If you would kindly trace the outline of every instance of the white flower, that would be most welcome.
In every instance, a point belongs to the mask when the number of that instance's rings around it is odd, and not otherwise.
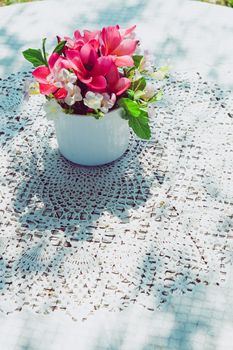
[[[66,85],[70,83],[74,84],[77,80],[77,76],[72,72],[64,68],[60,69],[59,65],[58,67],[57,65],[55,68],[54,66],[53,72],[47,77],[47,81],[58,88],[66,88]]]
[[[48,120],[54,120],[56,117],[58,113],[62,112],[62,108],[59,104],[55,99],[50,99],[52,100],[47,100],[43,106],[46,113],[46,116]]]
[[[149,74],[152,74],[154,71],[153,64],[154,66],[154,59],[153,55],[151,55],[146,49],[144,52],[144,55],[139,68],[140,68],[140,71],[144,71]]]
[[[135,69],[135,70],[131,78],[131,81],[134,82],[140,79],[142,76],[138,69]]]
[[[66,85],[69,83],[73,83],[72,84],[76,82],[77,80],[77,76],[72,72],[71,72],[64,68],[62,68],[59,72],[57,76],[57,80],[63,82],[65,86]]]
[[[153,84],[149,82],[147,82],[146,85],[144,92],[144,94],[142,96],[143,99],[148,100],[154,96],[155,94],[155,88]]]
[[[95,92],[88,91],[85,96],[84,100],[84,104],[88,107],[92,109],[96,110],[100,109],[103,98],[103,95],[98,93],[93,93]]]
[[[82,99],[81,90],[78,86],[71,83],[68,83],[65,87],[67,91],[67,95],[64,100],[67,105],[72,106],[75,102],[83,100]]]
[[[87,92],[85,97],[84,100],[84,104],[90,108],[94,109],[95,110],[99,110],[104,113],[107,113],[114,105],[116,101],[116,96],[117,95],[113,94],[111,96],[107,93],[99,94],[101,93],[95,93],[90,91],[88,92]]]
[[[102,94],[103,98],[101,104],[100,110],[104,113],[107,113],[114,105],[116,101],[116,95],[114,94],[113,93],[110,98],[110,95],[108,93],[104,93]]]

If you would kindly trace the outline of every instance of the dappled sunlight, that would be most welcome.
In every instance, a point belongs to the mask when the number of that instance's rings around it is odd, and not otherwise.
[[[18,92],[10,102],[20,106],[19,122],[23,123],[19,133],[10,133],[19,124],[13,123],[6,131],[6,148],[11,156],[11,162],[2,163],[6,172],[8,184],[4,193],[7,210],[3,215],[4,223],[10,215],[12,227],[11,232],[16,238],[8,237],[9,226],[4,224],[5,236],[1,242],[6,260],[2,260],[3,279],[1,286],[1,310],[6,313],[29,310],[44,315],[63,310],[83,329],[88,329],[93,337],[81,338],[87,348],[131,349],[132,344],[139,350],[155,344],[167,350],[186,350],[189,343],[192,350],[198,350],[207,341],[210,350],[215,341],[220,319],[224,323],[231,322],[230,293],[231,246],[228,239],[232,223],[229,210],[223,213],[218,208],[230,208],[231,196],[228,203],[223,203],[227,189],[218,181],[221,171],[212,172],[213,158],[206,159],[207,149],[210,155],[227,146],[230,129],[225,127],[230,121],[228,113],[222,114],[220,127],[204,128],[207,137],[202,136],[202,122],[217,125],[218,112],[229,107],[228,93],[209,85],[198,75],[192,76],[192,80],[186,75],[173,76],[164,82],[164,98],[159,105],[154,132],[155,140],[145,143],[133,139],[126,154],[118,161],[103,167],[90,168],[82,167],[69,163],[59,154],[51,125],[45,118],[41,106],[41,98],[35,96],[28,102],[21,103],[17,86],[17,75],[13,78],[6,92],[4,110],[8,108],[6,101],[12,88]],[[221,135],[209,151],[210,138],[207,131],[211,134],[217,132]],[[29,331],[24,338],[24,347],[34,344]],[[229,169],[231,157],[226,165],[218,161],[214,169]],[[190,179],[195,180],[195,188],[190,186]],[[59,320],[53,319],[53,325],[64,319],[59,316]],[[198,147],[190,147],[193,141],[198,142]],[[191,109],[194,93],[197,100]],[[7,160],[7,151],[0,155]],[[62,341],[60,333],[57,339]],[[228,185],[226,175],[224,182]]]
[[[64,20],[64,16],[67,12],[67,2],[62,2],[50,1],[45,7],[43,2],[30,3],[30,6],[23,4],[19,6],[12,6],[7,12],[5,8],[1,9],[3,13],[0,23],[0,32],[2,29],[1,39],[4,50],[0,63],[0,75],[5,76],[11,72],[24,69],[28,66],[23,60],[21,52],[28,47],[41,47],[41,37],[48,37],[48,48],[54,45],[53,38],[57,35],[72,35],[77,28],[84,29],[86,28],[95,29],[101,22],[104,26],[118,23],[125,26],[139,20],[141,10],[146,6],[146,2],[137,0],[129,2],[126,7],[124,1],[111,0],[107,2],[96,2],[94,11],[90,11],[90,7],[93,7],[93,2],[90,0],[81,3],[78,7],[78,11],[69,12],[69,21]],[[38,19],[38,13],[43,10],[43,20],[46,26],[43,26]],[[70,0],[68,6],[76,8],[77,1]],[[56,14],[51,22],[51,12]],[[3,16],[6,11],[8,16]],[[124,2],[124,10],[121,9]],[[131,16],[127,16],[130,10]]]
[[[156,65],[165,65],[169,59],[172,67],[171,77],[163,83],[164,97],[153,113],[153,139],[145,144],[132,137],[129,149],[118,161],[102,167],[89,168],[76,165],[63,158],[59,152],[52,124],[44,119],[41,97],[35,96],[28,102],[23,101],[21,80],[32,75],[23,73],[5,80],[5,87],[0,90],[1,138],[4,148],[0,151],[4,203],[0,203],[1,234],[0,239],[0,320],[1,350],[72,350],[231,350],[233,346],[233,306],[232,302],[233,280],[232,268],[233,260],[232,230],[233,226],[232,205],[232,96],[225,88],[233,88],[232,63],[233,9],[184,0],[113,0],[103,1],[51,0],[0,8],[0,79],[20,71],[28,72],[31,66],[24,61],[21,51],[29,47],[41,47],[41,37],[47,37],[48,51],[54,44],[51,39],[58,35],[71,35],[75,29],[93,29],[118,23],[124,28],[137,23],[137,33],[143,46],[154,54]]]
[[[149,311],[136,304],[119,313],[112,313],[105,310],[100,310],[83,322],[74,322],[65,313],[57,312],[46,316],[33,314],[30,310],[25,310],[17,320],[11,316],[4,318],[4,326],[0,317],[2,334],[7,334],[10,327],[14,327],[15,340],[20,345],[19,349],[25,349],[27,344],[40,350],[48,348],[52,350],[59,349],[63,347],[71,349],[92,350],[106,349],[117,350],[136,350],[160,348],[165,350],[226,350],[231,349],[233,327],[231,297],[230,292],[232,284],[228,282],[224,289],[214,286],[198,287],[192,292],[186,294],[172,296],[169,304],[155,311]],[[219,298],[225,298],[225,302],[221,304],[221,310],[218,304]],[[40,337],[43,332],[43,338]]]
[[[178,0],[168,4],[161,0],[157,0],[155,5],[154,0],[133,0],[126,3],[122,0],[112,0],[105,2],[95,2],[95,11],[89,9],[93,7],[92,0],[81,2],[77,10],[69,12],[69,21],[65,21],[68,2],[70,7],[76,9],[76,1],[72,0],[63,2],[51,1],[45,6],[43,2],[37,2],[15,6],[8,8],[1,8],[3,15],[0,22],[1,42],[3,49],[0,61],[0,75],[5,76],[11,73],[28,67],[20,53],[28,47],[40,47],[42,37],[48,37],[48,48],[55,44],[51,40],[58,34],[62,36],[66,33],[71,33],[78,28],[85,28],[96,29],[101,22],[101,26],[111,25],[118,23],[122,26],[127,26],[134,23],[138,24],[137,32],[144,46],[154,53],[157,64],[164,64],[169,60],[174,70],[200,70],[206,77],[226,86],[232,87],[232,80],[229,73],[231,66],[231,52],[232,22],[233,12],[227,8],[221,7],[209,6],[199,2],[195,2],[195,7],[192,1]],[[37,14],[43,11],[43,20],[46,26],[41,25],[41,21]],[[51,12],[56,14],[51,21]]]

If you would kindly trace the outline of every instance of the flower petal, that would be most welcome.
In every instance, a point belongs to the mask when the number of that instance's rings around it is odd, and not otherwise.
[[[56,62],[60,57],[61,56],[57,53],[52,53],[54,54],[51,54],[48,60],[48,64],[51,71],[52,70]]]
[[[115,48],[116,49],[111,52],[114,55],[120,56],[127,55],[131,55],[135,52],[137,44],[137,42],[136,40],[128,39],[124,39],[120,44],[119,46]]]
[[[74,50],[67,50],[66,53],[67,59],[71,65],[69,66],[75,70],[77,74],[80,79],[86,75],[86,70],[84,66],[80,57],[80,55],[78,51]]]
[[[116,84],[119,79],[120,76],[117,68],[115,64],[113,62],[111,66],[111,67],[107,75],[106,76],[107,81],[109,86],[111,87],[111,86]]]
[[[88,107],[95,110],[99,109],[101,107],[101,103],[103,99],[103,96],[101,94],[88,91],[84,99],[84,104]]]
[[[49,68],[44,66],[41,66],[37,68],[32,72],[33,77],[40,83],[45,84],[47,83],[46,77],[47,79],[47,77],[50,73],[50,72]]]
[[[80,57],[84,65],[87,65],[93,67],[97,59],[97,54],[95,50],[89,43],[83,45],[80,51]]]
[[[57,87],[53,86],[54,85],[40,83],[39,85],[40,91],[41,94],[45,95],[49,95],[51,93],[55,92],[57,89]]]
[[[116,85],[114,87],[114,91],[117,96],[121,95],[122,94],[130,87],[131,83],[131,81],[127,78],[121,77],[123,78],[120,78]]]
[[[102,91],[106,88],[107,84],[106,79],[102,76],[97,76],[93,77],[92,81],[86,85],[92,90],[95,91]]]
[[[130,34],[135,30],[136,26],[137,25],[134,25],[128,28],[122,33],[122,37],[124,37]]]
[[[63,99],[67,96],[67,92],[66,89],[62,88],[60,89],[55,93],[54,92],[54,97],[57,99]]]
[[[97,42],[98,38],[98,35],[99,37],[100,31],[98,30],[91,31],[87,30],[84,30],[83,33],[84,33],[83,37],[86,43],[87,42],[88,42],[93,39],[96,39]]]
[[[97,59],[95,64],[91,72],[91,75],[94,76],[102,75],[105,76],[109,71],[112,65],[112,61],[111,57],[106,56],[102,56]]]
[[[134,66],[134,62],[131,56],[126,55],[124,56],[113,56],[113,60],[116,65],[116,66],[120,67],[127,66],[125,67],[130,67]]]
[[[77,41],[78,40],[82,38],[82,36],[79,30],[76,30],[74,33],[74,37]]]
[[[64,48],[68,47],[69,49],[73,49],[75,46],[75,41],[71,38],[66,36],[65,35],[64,40],[66,40],[66,47]]]
[[[120,45],[121,40],[121,36],[119,30],[119,26],[117,25],[115,26],[111,26],[103,28],[101,32],[101,37],[103,44],[102,50],[104,55],[112,54],[111,53],[112,51]]]

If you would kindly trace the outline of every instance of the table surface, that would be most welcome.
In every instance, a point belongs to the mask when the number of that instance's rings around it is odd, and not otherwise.
[[[9,74],[29,68],[19,54],[25,47],[38,47],[41,36],[51,38],[57,34],[70,33],[78,27],[96,27],[118,23],[123,26],[138,23],[137,32],[144,46],[153,52],[158,62],[163,64],[169,59],[174,70],[187,71],[199,71],[205,79],[221,85],[224,89],[233,87],[231,71],[233,22],[233,10],[222,7],[189,1],[177,0],[168,1],[158,0],[148,1],[128,0],[126,5],[123,1],[96,2],[91,0],[84,3],[83,1],[46,1],[0,8],[0,44],[1,48],[0,65],[0,76],[5,79]],[[75,321],[63,312],[58,311],[46,315],[36,314],[29,308],[17,313],[7,315],[0,313],[0,348],[4,350],[43,349],[126,349],[174,349],[193,350],[202,349],[209,350],[232,349],[233,334],[232,295],[233,277],[229,270],[227,276],[221,285],[198,286],[190,292],[173,297],[164,308],[154,308],[152,312],[140,302],[132,304],[120,312],[110,312],[106,310],[99,310],[84,322],[80,320]]]

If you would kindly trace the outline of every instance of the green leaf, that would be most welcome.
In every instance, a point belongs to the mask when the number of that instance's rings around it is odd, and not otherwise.
[[[133,77],[135,69],[134,65],[133,67],[128,68],[124,68],[123,70],[124,72],[124,76],[128,78]]]
[[[125,109],[122,108],[121,111],[121,118],[125,120],[129,120],[130,118],[129,114],[127,113]]]
[[[45,63],[46,61],[46,66],[48,66],[47,55],[45,48],[45,44],[47,39],[45,38],[43,38],[42,41],[42,50]]]
[[[55,48],[53,52],[54,53],[56,53],[61,54],[63,51],[64,47],[66,43],[66,40],[62,40],[64,41],[60,41]]]
[[[87,114],[88,116],[92,116],[96,119],[100,119],[100,118],[104,117],[105,114],[103,112],[96,110],[96,111],[88,113]]]
[[[135,55],[131,58],[133,58],[134,64],[138,69],[140,65],[143,58],[143,56],[141,55]]]
[[[134,97],[134,91],[130,89],[127,90],[128,97],[132,99],[133,101]]]
[[[23,55],[25,59],[32,63],[34,67],[43,66],[41,65],[46,65],[46,63],[43,57],[42,53],[40,49],[33,49],[29,48],[29,49],[22,52]]]
[[[137,118],[130,118],[129,122],[128,122],[130,127],[132,128],[135,133],[139,138],[149,140],[151,137],[151,132],[148,120],[148,113],[144,111],[141,111],[141,113],[139,117]]]
[[[126,98],[121,98],[118,103],[119,103],[119,105],[125,109],[125,111],[133,117],[138,117],[140,114],[141,113],[139,105],[138,106],[137,102],[130,100],[132,99]]]
[[[130,87],[132,87],[130,88],[134,91],[141,90],[141,91],[145,89],[146,85],[146,81],[144,77],[142,77],[136,81],[132,82]]]

